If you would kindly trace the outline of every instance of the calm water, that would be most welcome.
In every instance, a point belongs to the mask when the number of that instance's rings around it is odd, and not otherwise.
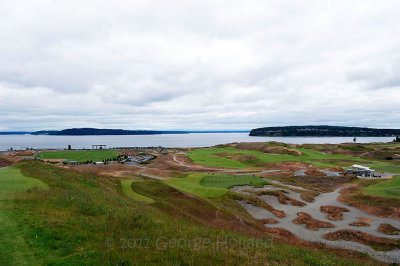
[[[352,142],[352,137],[251,137],[246,133],[193,133],[189,134],[144,135],[118,136],[52,136],[40,135],[36,136],[32,135],[0,135],[0,150],[6,150],[12,147],[15,149],[36,148],[47,149],[45,148],[63,149],[70,145],[75,149],[84,148],[91,148],[91,144],[106,144],[107,148],[114,147],[153,146],[176,147],[203,147],[236,142],[253,142],[276,141],[295,144],[314,143],[320,144],[325,143],[338,144],[336,143]],[[381,142],[385,142],[392,141],[394,137],[359,137],[356,141],[360,143]]]

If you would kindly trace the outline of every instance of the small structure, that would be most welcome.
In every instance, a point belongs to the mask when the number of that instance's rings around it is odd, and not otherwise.
[[[92,149],[102,149],[106,148],[106,145],[92,145]]]
[[[375,170],[365,166],[355,164],[351,166],[357,169],[348,169],[344,175],[353,174],[359,177],[380,177],[380,175],[375,175]]]
[[[105,163],[100,161],[99,162],[95,162],[96,165],[103,165]]]
[[[67,161],[67,164],[74,165],[78,164],[78,162],[76,161]]]

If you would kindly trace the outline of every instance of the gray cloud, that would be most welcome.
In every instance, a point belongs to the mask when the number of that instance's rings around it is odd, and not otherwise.
[[[49,1],[4,0],[0,2],[0,108],[0,130],[51,129],[88,126],[136,129],[246,129],[269,125],[306,124],[330,124],[387,127],[400,127],[400,22],[398,18],[400,3],[396,1],[337,1],[328,3],[324,1],[196,1]]]

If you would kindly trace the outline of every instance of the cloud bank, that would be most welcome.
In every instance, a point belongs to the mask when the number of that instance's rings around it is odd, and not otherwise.
[[[60,129],[74,127],[91,127],[137,129],[186,129],[198,130],[221,129],[249,129],[262,126],[319,124],[383,127],[400,127],[400,1],[394,1],[212,1],[97,1],[36,1],[2,0],[0,6],[0,130],[23,130]]]

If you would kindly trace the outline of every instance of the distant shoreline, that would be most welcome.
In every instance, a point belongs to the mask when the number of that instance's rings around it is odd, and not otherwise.
[[[296,126],[274,127],[267,127],[252,129],[249,135],[251,136],[272,137],[395,137],[400,135],[400,129],[385,129],[357,127],[328,126],[320,125],[314,126],[313,124],[309,126]]]
[[[218,131],[163,131],[137,130],[139,131],[131,132],[116,133],[114,132],[105,133],[97,134],[99,133],[78,134],[70,133],[56,132],[42,131],[28,132],[22,131],[0,132],[0,135],[42,135],[53,136],[110,136],[133,135],[154,135],[177,134],[187,134],[200,133],[198,134],[207,133],[249,133],[251,130],[241,131],[222,131],[224,130]]]

